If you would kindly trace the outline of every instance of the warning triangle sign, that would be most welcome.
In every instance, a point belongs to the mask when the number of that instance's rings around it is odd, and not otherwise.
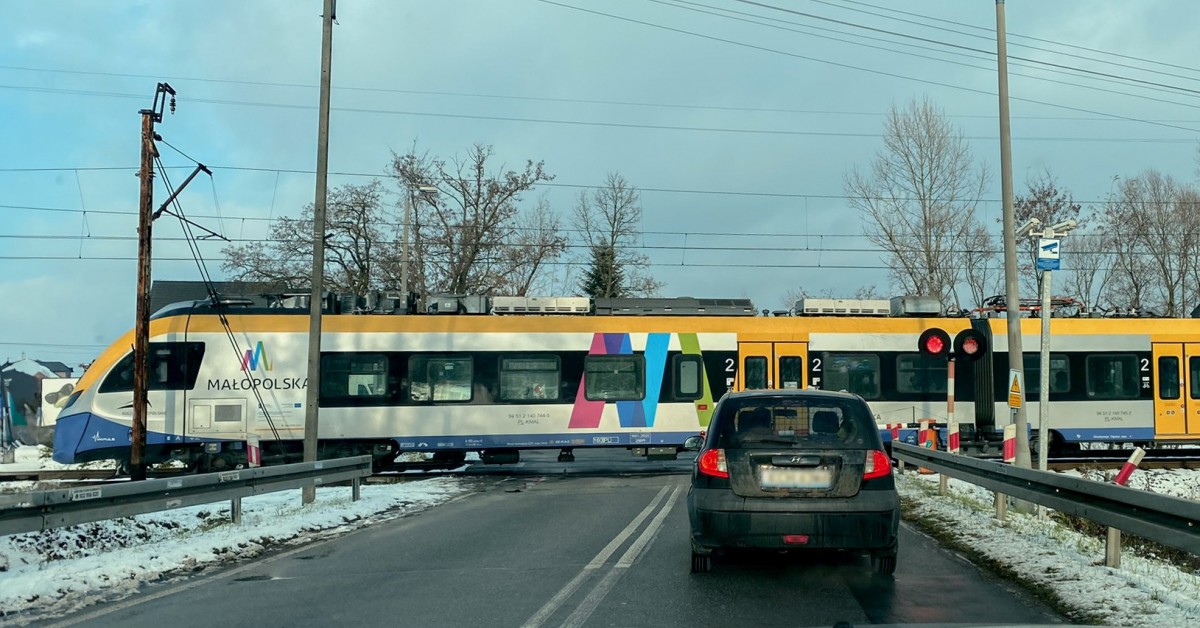
[[[1010,370],[1010,381],[1008,405],[1012,408],[1020,408],[1023,402],[1022,381],[1021,372],[1014,370]]]

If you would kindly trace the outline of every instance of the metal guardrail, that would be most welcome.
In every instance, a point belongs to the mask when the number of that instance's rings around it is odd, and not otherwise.
[[[893,456],[900,460],[1004,494],[1089,520],[1191,553],[1200,555],[1200,502],[1188,500],[1060,474],[1016,467],[1007,464],[933,450],[895,441],[892,445]]]
[[[17,534],[210,503],[230,499],[233,522],[240,523],[240,498],[307,486],[351,481],[354,501],[359,499],[361,478],[372,475],[371,456],[364,456],[346,458],[141,481],[0,495],[0,535]]]

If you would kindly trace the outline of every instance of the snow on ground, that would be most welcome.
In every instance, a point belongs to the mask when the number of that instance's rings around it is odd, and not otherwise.
[[[199,571],[206,567],[249,558],[285,547],[337,535],[369,524],[419,512],[470,490],[466,484],[456,478],[437,478],[400,484],[362,486],[360,501],[351,501],[350,487],[319,487],[315,504],[302,508],[300,490],[290,490],[242,499],[242,524],[231,524],[229,501],[41,532],[0,537],[0,619],[12,612],[34,610],[58,614],[71,612],[100,600],[119,598],[134,593],[143,583]]]
[[[992,560],[1010,568],[1025,579],[1051,591],[1083,617],[1109,625],[1130,626],[1200,626],[1200,574],[1186,571],[1162,561],[1138,557],[1124,547],[1119,569],[1104,567],[1105,541],[1085,536],[1047,519],[1020,514],[1009,507],[1004,524],[996,520],[993,493],[968,483],[951,479],[947,496],[938,496],[938,475],[920,475],[909,472],[898,477],[901,496],[912,501],[918,517],[943,521],[947,532]],[[1129,483],[1131,487],[1195,500],[1200,492],[1200,472],[1192,470],[1138,470]],[[1113,472],[1090,471],[1079,475],[1100,481],[1109,481]]]
[[[418,512],[470,490],[461,479],[439,478],[401,484],[364,486],[360,502],[350,502],[350,488],[322,487],[314,506],[301,508],[298,490],[243,499],[243,524],[235,526],[229,522],[229,503],[223,502],[31,534],[0,537],[0,615],[34,608],[64,613],[98,601],[133,594],[142,584],[338,534],[371,523]],[[1200,574],[1187,572],[1162,561],[1138,557],[1126,548],[1119,569],[1103,567],[1104,541],[1081,535],[1050,520],[1009,510],[1004,524],[995,519],[991,492],[953,479],[947,497],[937,496],[937,476],[909,473],[899,476],[900,491],[920,518],[940,520],[957,539],[1040,586],[1051,590],[1082,617],[1112,625],[1200,626]],[[1200,470],[1138,470],[1130,480],[1130,487],[1191,499],[1200,499]],[[17,463],[0,469],[61,468],[33,448],[18,452]],[[0,484],[0,492],[31,489],[33,482]],[[1076,474],[1100,481],[1110,481],[1112,471]]]

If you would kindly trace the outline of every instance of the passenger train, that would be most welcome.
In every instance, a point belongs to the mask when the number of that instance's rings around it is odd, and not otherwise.
[[[572,460],[575,448],[621,447],[643,456],[673,458],[686,438],[706,429],[716,401],[729,390],[809,387],[850,391],[869,401],[881,430],[894,423],[947,422],[947,362],[919,354],[916,341],[923,331],[937,326],[952,335],[972,327],[988,341],[981,360],[957,363],[954,414],[965,445],[988,446],[1009,421],[1006,319],[944,316],[912,306],[912,297],[878,301],[806,300],[790,312],[759,315],[748,300],[447,297],[432,299],[422,314],[397,299],[330,301],[323,319],[320,382],[307,382],[308,307],[300,296],[255,308],[244,302],[190,302],[166,307],[152,317],[146,462],[177,460],[208,471],[245,464],[247,441],[259,442],[263,463],[297,461],[302,451],[307,386],[318,385],[319,457],[370,454],[383,469],[405,452],[421,452],[445,464],[458,464],[472,451],[489,463],[516,463],[522,449],[560,449],[560,460]],[[1089,442],[1200,443],[1200,319],[1053,318],[1051,323],[1049,431],[1052,451]],[[127,462],[132,442],[132,331],[104,351],[87,370],[57,421],[53,459],[64,464],[107,458]],[[1039,322],[1022,319],[1028,422],[1035,435],[1038,421]]]

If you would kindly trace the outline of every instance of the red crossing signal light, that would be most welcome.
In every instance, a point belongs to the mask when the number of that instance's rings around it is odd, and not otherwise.
[[[980,332],[972,328],[968,328],[963,330],[956,335],[954,342],[954,354],[957,359],[971,361],[979,359],[987,351],[987,341],[985,336]]]
[[[918,349],[920,353],[928,357],[941,358],[947,357],[951,348],[951,340],[948,333],[939,328],[931,328],[924,331],[920,336],[918,342]]]

